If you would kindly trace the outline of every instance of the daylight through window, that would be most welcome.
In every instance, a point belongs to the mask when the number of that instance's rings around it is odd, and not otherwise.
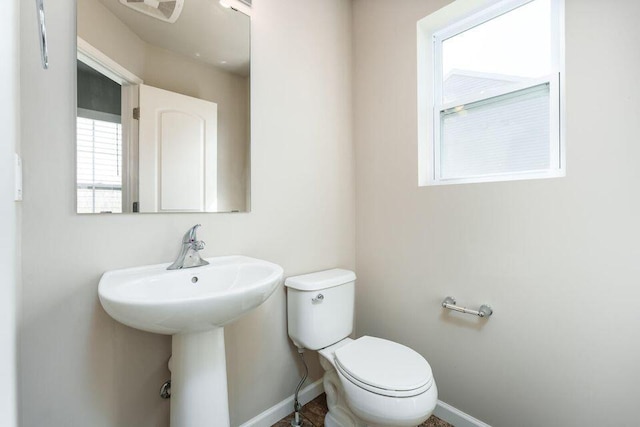
[[[441,184],[524,179],[562,176],[564,172],[561,124],[561,26],[558,0],[502,1],[467,18],[452,22],[430,33],[431,52],[432,99],[428,104],[431,123],[426,153],[428,163],[426,184]]]

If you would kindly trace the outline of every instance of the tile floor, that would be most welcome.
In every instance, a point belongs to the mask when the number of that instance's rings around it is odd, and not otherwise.
[[[322,427],[324,424],[324,417],[327,412],[326,397],[324,393],[312,401],[303,406],[301,413],[303,417],[303,427]],[[418,427],[455,427],[450,424],[432,415],[428,420]],[[290,423],[293,417],[293,413],[278,422],[271,427],[290,427]]]

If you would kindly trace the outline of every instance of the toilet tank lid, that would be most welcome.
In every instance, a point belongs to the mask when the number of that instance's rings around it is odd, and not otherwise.
[[[337,269],[326,270],[308,274],[290,277],[285,280],[285,285],[286,287],[302,291],[315,291],[330,288],[355,281],[356,277],[355,273],[349,270],[341,269]]]

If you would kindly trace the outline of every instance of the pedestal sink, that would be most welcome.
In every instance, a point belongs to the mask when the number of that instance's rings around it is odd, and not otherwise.
[[[172,335],[171,427],[229,426],[229,418],[223,326],[241,317],[264,302],[274,291],[282,279],[283,271],[281,267],[269,262],[242,256],[207,258],[209,265],[194,268],[168,271],[169,263],[106,272],[101,278],[99,286],[99,298],[106,312],[116,320],[126,325],[149,332]]]

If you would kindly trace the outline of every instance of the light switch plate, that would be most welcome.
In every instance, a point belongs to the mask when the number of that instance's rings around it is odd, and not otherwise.
[[[22,160],[20,156],[15,152],[15,166],[14,164],[15,178],[14,180],[15,184],[15,192],[14,201],[23,201],[22,180]]]

